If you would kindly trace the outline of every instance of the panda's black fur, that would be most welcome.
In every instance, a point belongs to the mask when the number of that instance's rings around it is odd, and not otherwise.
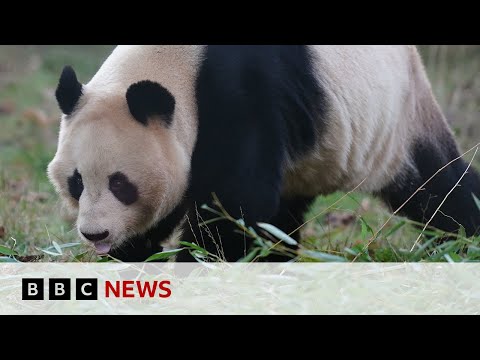
[[[82,94],[82,85],[77,79],[75,72],[71,66],[66,66],[63,70],[61,75],[57,89],[55,94],[59,105],[61,109],[64,114],[69,115],[73,112]]]
[[[257,46],[209,46],[197,80],[197,96],[199,127],[196,147],[193,154],[191,180],[188,197],[199,205],[210,203],[213,191],[235,219],[243,217],[247,224],[254,224],[259,221],[270,221],[279,211],[282,186],[282,171],[288,158],[295,159],[313,147],[316,141],[318,119],[326,109],[323,92],[315,77],[308,51],[304,46],[268,46],[259,51]],[[226,259],[234,259],[245,252],[245,242],[236,240],[223,243],[223,251]],[[228,238],[233,233],[226,228],[218,230],[222,236]],[[206,211],[199,210],[203,217],[209,217]],[[217,223],[216,227],[230,226]],[[285,226],[279,218],[281,226]]]
[[[200,207],[204,204],[211,204],[213,192],[233,218],[243,218],[248,225],[254,225],[258,222],[268,222],[289,233],[302,224],[302,216],[314,198],[296,196],[288,197],[282,196],[283,172],[287,162],[294,162],[310,151],[321,138],[323,129],[327,127],[329,107],[326,91],[320,81],[307,46],[222,46],[212,45],[207,47],[196,82],[196,100],[198,108],[198,135],[192,157],[189,187],[183,201],[167,216],[146,233],[131,239],[132,244],[113,251],[112,255],[124,261],[141,261],[161,248],[157,243],[172,234],[187,213],[188,219],[183,226],[183,241],[198,243],[212,253],[218,253],[228,261],[236,261],[245,255],[250,244],[243,235],[233,231],[238,228],[226,219],[212,225],[216,242],[200,229],[199,223],[218,216]],[[393,182],[378,193],[395,211],[426,181],[440,168],[459,155],[455,141],[450,133],[438,134],[432,139],[417,140],[410,149],[413,165],[404,176],[409,181]],[[460,223],[469,235],[476,234],[480,223],[480,213],[471,194],[480,197],[480,178],[473,169],[469,169],[459,187],[455,189],[442,207],[443,214],[436,215],[431,225],[449,232],[457,231]],[[402,208],[402,213],[415,221],[424,222],[428,220],[466,169],[467,163],[460,158],[441,172]],[[168,115],[163,119],[168,127],[175,100],[165,88],[150,83],[133,85],[127,94],[128,105],[132,114],[138,121],[145,123],[150,114]],[[61,108],[71,112],[73,99],[64,100],[60,91],[56,97],[66,105]],[[177,255],[177,261],[193,261],[187,250]],[[282,257],[269,257],[271,261],[286,260]],[[149,102],[146,111],[144,98],[156,100]],[[79,91],[72,91],[75,98]],[[298,231],[293,236],[298,239]]]
[[[175,105],[175,100],[168,90],[159,84],[148,80],[144,80],[131,85],[126,92],[126,99],[130,112],[135,119],[144,125],[147,125],[148,118],[154,116],[161,116],[167,127],[172,121],[171,117],[173,113]]]
[[[437,173],[440,168],[460,156],[455,143],[450,137],[446,136],[443,148],[427,139],[423,142],[419,142],[413,145],[412,153],[416,169],[411,170],[405,175],[408,181],[400,183],[394,183],[384,188],[379,194],[394,211],[403,205],[401,213],[413,220],[423,223],[427,222],[434,214],[438,207],[466,170],[468,165],[463,159],[458,159]],[[480,223],[479,209],[473,199],[473,195],[480,199],[480,176],[471,166],[460,183],[442,205],[440,211],[432,220],[430,226],[452,233],[459,230],[459,223],[463,226],[467,235],[471,236],[479,233]],[[412,199],[406,202],[416,190],[422,188]],[[423,188],[421,186],[430,180]]]

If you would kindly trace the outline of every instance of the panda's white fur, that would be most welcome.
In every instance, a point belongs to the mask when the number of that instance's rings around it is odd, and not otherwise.
[[[111,233],[108,240],[113,247],[119,247],[128,237],[144,232],[164,217],[182,201],[188,186],[191,159],[196,144],[198,124],[196,85],[201,65],[206,55],[206,46],[135,46],[117,47],[89,83],[83,86],[83,93],[72,115],[63,115],[57,152],[48,169],[49,176],[58,191],[74,211],[78,211],[77,225],[80,232],[95,233],[108,229]],[[420,58],[414,46],[308,46],[316,79],[323,90],[327,108],[318,123],[322,122],[315,146],[299,158],[287,158],[283,170],[285,174],[282,191],[285,197],[303,196],[309,197],[341,190],[350,190],[363,181],[360,191],[379,192],[393,182],[402,183],[416,169],[411,149],[413,143],[432,134],[452,134],[434,98]],[[161,121],[151,121],[146,127],[133,120],[125,99],[125,94],[130,85],[145,80],[150,80],[160,84],[175,97],[175,109],[170,127]],[[107,176],[116,171],[122,171],[138,186],[141,200],[130,206],[122,206],[108,190]],[[78,203],[70,197],[65,181],[77,167],[85,182],[85,193]]]
[[[337,190],[351,190],[360,184],[359,190],[370,192],[378,191],[395,179],[406,167],[411,166],[409,148],[411,143],[420,137],[428,136],[429,123],[422,123],[426,118],[418,115],[416,102],[420,101],[428,108],[424,111],[436,111],[440,116],[435,119],[437,126],[450,131],[433,96],[416,48],[412,46],[391,46],[379,45],[357,46],[328,46],[313,46],[318,66],[318,81],[323,84],[328,97],[329,109],[327,122],[328,126],[313,152],[299,163],[294,164],[293,171],[288,173],[285,192],[308,195],[326,194]],[[425,98],[419,100],[419,94]]]

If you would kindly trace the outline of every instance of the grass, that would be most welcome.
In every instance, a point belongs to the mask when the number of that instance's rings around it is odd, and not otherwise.
[[[46,176],[46,167],[55,152],[60,113],[54,100],[54,90],[61,70],[65,64],[73,65],[81,81],[87,82],[114,46],[0,46],[0,119],[2,126],[0,133],[0,261],[29,261],[39,259],[43,261],[107,261],[89,251],[79,240],[71,222],[61,217],[58,199]],[[404,218],[394,216],[381,231],[377,232],[391,216],[391,212],[378,200],[362,193],[337,193],[317,198],[304,219],[310,221],[301,229],[302,243],[300,252],[296,254],[303,261],[373,261],[377,262],[396,261],[480,261],[480,238],[467,238],[461,234],[454,234],[454,241],[435,246],[435,238],[442,234],[431,228],[420,236],[420,244],[410,251],[421,230],[418,225]],[[435,93],[450,122],[462,147],[468,149],[480,140],[480,127],[477,123],[480,109],[480,46],[425,46],[420,47]],[[287,248],[282,245],[275,245],[275,237],[288,241],[288,234],[268,227],[262,234],[250,233],[256,246],[245,260],[251,261],[274,251],[287,252]],[[194,244],[182,243],[200,258],[211,256]],[[480,157],[476,157],[475,167],[480,167]],[[219,203],[213,211],[222,211]],[[423,235],[434,237],[428,241]],[[165,258],[172,254],[157,255]],[[244,224],[236,222],[240,229]]]

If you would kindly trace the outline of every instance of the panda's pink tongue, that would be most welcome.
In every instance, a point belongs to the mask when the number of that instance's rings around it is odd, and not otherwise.
[[[111,247],[111,244],[105,243],[96,243],[94,244],[95,248],[97,254],[106,254],[110,251]]]

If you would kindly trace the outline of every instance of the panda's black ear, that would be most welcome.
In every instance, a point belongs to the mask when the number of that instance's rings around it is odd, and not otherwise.
[[[148,80],[144,80],[133,84],[129,87],[126,93],[126,98],[130,112],[134,118],[142,124],[147,125],[148,118],[156,115],[160,115],[167,125],[170,125],[175,106],[175,100],[170,92],[159,84]]]
[[[70,115],[74,110],[82,94],[82,85],[77,79],[75,72],[71,66],[65,66],[62,72],[55,94],[58,104],[60,108],[65,115]]]

